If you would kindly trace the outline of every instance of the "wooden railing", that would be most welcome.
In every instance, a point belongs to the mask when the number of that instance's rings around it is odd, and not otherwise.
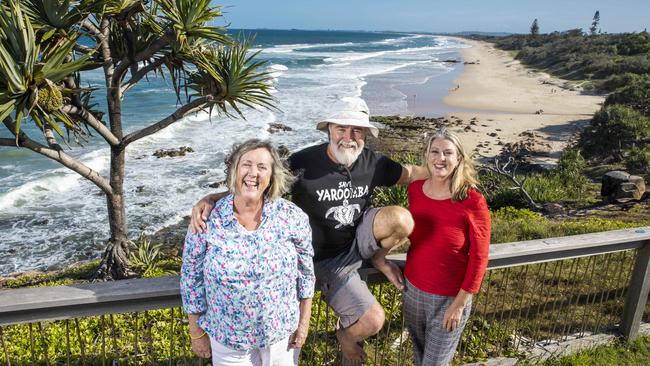
[[[478,358],[504,353],[514,354],[531,343],[593,331],[610,331],[618,324],[618,332],[628,338],[635,338],[647,306],[650,287],[650,227],[644,227],[582,235],[491,245],[488,269],[480,294],[474,303],[473,317],[466,330],[459,348],[461,357]],[[181,306],[178,275],[158,278],[34,288],[0,290],[0,359],[12,364],[27,356],[14,354],[19,337],[28,337],[32,362],[47,364],[67,361],[73,364],[95,364],[92,360],[131,359],[143,364],[160,363],[162,355],[170,364],[181,357],[186,362],[192,359],[182,311],[172,310]],[[402,364],[410,360],[409,342],[402,323],[400,294],[385,283],[385,278],[371,267],[360,271],[387,310],[387,326],[368,346],[375,353],[371,360],[375,364]],[[336,364],[339,358],[334,333],[336,319],[316,295],[310,338],[302,356],[305,364]],[[150,312],[158,309],[172,309],[171,315],[167,315],[171,329],[165,328],[171,337],[164,352],[155,349],[152,328],[145,323],[154,319]],[[79,325],[79,319],[101,317],[91,341],[84,344],[84,327]],[[125,322],[134,326],[134,331],[123,333],[121,329],[108,330],[116,321],[111,314],[132,314]],[[562,323],[568,311],[579,309],[583,322],[568,327]],[[49,327],[59,326],[66,335],[66,341],[47,339]],[[119,349],[120,337],[134,337],[135,346],[123,351]],[[390,258],[403,264],[406,254],[397,254]],[[609,325],[606,317],[594,314],[602,310],[612,317]],[[490,336],[500,340],[482,345]],[[62,361],[57,354],[67,357]]]

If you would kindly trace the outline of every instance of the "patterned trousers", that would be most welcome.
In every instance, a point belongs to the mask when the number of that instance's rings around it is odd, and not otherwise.
[[[450,364],[454,356],[460,337],[465,326],[471,310],[471,300],[464,309],[460,326],[450,333],[442,326],[444,314],[448,307],[453,301],[455,297],[443,296],[423,292],[406,280],[406,288],[403,295],[403,301],[405,322],[413,343],[416,365],[421,366],[446,366]]]

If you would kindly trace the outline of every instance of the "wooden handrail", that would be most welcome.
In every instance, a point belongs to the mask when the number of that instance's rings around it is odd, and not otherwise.
[[[4,325],[120,313],[176,307],[181,305],[178,275],[165,277],[33,288],[10,289],[0,290],[0,325]],[[555,238],[524,241],[492,245],[490,249],[488,269],[493,269],[587,256],[641,248],[647,248],[646,243],[650,243],[650,227],[635,228]],[[636,268],[631,281],[633,291],[628,291],[628,299],[635,304],[626,304],[623,329],[627,329],[626,335],[634,337],[636,327],[632,324],[638,317],[639,307],[644,307],[648,294],[647,254],[644,258],[637,258]],[[381,283],[387,281],[376,269],[367,267],[360,270],[361,275],[370,283]],[[388,257],[403,266],[407,254],[395,254]]]

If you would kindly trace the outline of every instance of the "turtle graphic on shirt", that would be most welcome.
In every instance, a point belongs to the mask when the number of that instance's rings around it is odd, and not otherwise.
[[[360,204],[355,204],[349,205],[347,199],[343,201],[341,206],[332,207],[326,211],[325,216],[327,219],[332,213],[334,219],[340,223],[335,226],[335,229],[345,226],[352,226],[353,224],[354,215],[358,210],[360,213]]]

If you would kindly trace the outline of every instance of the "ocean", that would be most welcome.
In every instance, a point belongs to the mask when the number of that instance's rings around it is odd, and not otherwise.
[[[341,100],[360,97],[367,102],[372,115],[406,115],[411,113],[407,104],[410,91],[419,84],[433,85],[442,96],[449,89],[463,64],[435,62],[450,59],[460,59],[459,49],[467,46],[452,38],[422,34],[367,32],[278,30],[242,30],[243,34],[255,34],[254,47],[273,74],[275,84],[273,94],[279,111],[244,109],[245,120],[204,113],[190,116],[155,134],[130,145],[127,151],[125,197],[130,237],[136,238],[141,231],[149,234],[181,221],[200,197],[216,190],[209,185],[224,180],[224,157],[234,143],[255,137],[269,139],[278,145],[284,145],[292,151],[324,141],[325,135],[314,128],[317,120],[332,113]],[[105,198],[93,184],[56,163],[29,150],[0,147],[0,276],[19,271],[57,269],[81,260],[101,257],[109,231]],[[126,134],[164,118],[177,108],[175,95],[165,78],[151,77],[128,92],[123,105],[123,121]],[[107,144],[93,136],[81,147],[73,144],[66,152],[106,177],[109,163]],[[100,70],[83,73],[83,85],[99,86],[94,100],[100,107],[105,105],[102,74]],[[157,158],[151,154],[157,149],[176,149],[182,146],[191,147],[194,151],[182,157]],[[267,130],[271,122],[287,125],[291,130],[271,134]],[[23,130],[41,142],[40,132],[29,123],[23,123]],[[3,127],[0,137],[11,137]]]

